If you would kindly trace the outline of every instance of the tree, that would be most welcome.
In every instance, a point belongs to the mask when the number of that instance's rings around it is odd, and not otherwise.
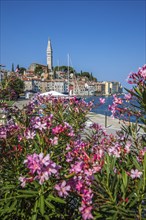
[[[70,67],[66,66],[55,66],[53,70],[56,71],[58,71],[59,68],[59,71],[66,72],[68,71],[68,68],[70,73],[74,73],[75,72],[74,68],[69,66]]]
[[[35,74],[40,75],[43,73],[43,68],[40,66],[36,66],[35,71],[34,70]]]
[[[81,76],[84,76],[90,78],[90,73],[88,72],[82,72]]]
[[[25,73],[23,72],[26,71],[26,68],[22,67],[19,68],[19,73],[21,74]]]
[[[89,78],[92,82],[93,78],[92,71]]]
[[[93,81],[97,82],[98,81],[97,78],[93,77]]]
[[[14,72],[14,63],[12,63],[12,72]]]
[[[79,73],[75,73],[76,78],[77,77],[82,75]]]
[[[17,99],[19,96],[24,90],[24,82],[16,76],[14,75],[10,75],[12,76],[7,77],[3,80],[1,84],[2,84],[2,88],[0,92],[1,92],[1,96],[0,98],[6,97],[6,99],[13,100],[13,99]]]

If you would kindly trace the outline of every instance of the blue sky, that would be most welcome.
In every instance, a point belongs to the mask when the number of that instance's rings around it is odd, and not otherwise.
[[[5,64],[7,69],[11,70],[12,64],[21,66],[27,68],[30,64],[34,62],[46,64],[46,50],[48,38],[51,39],[53,50],[53,65],[62,65],[67,65],[67,55],[69,52],[71,61],[70,65],[78,72],[83,71],[87,71],[91,73],[100,81],[104,80],[115,81],[120,81],[122,85],[127,87],[126,78],[131,71],[135,71],[146,63],[146,15],[146,2],[143,0],[116,0],[100,1],[96,0],[80,1],[61,1],[33,1],[13,1],[1,0],[0,5],[1,14],[0,25],[1,32],[0,37],[0,63]]]

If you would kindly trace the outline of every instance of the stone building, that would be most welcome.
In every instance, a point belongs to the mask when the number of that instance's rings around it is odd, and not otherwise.
[[[28,69],[28,73],[29,71],[34,72],[36,67],[42,67],[43,72],[46,73],[47,73],[48,70],[46,65],[44,65],[36,63],[32,63],[29,67]]]

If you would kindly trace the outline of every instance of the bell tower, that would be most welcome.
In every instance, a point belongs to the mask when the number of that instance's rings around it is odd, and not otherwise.
[[[47,51],[47,65],[49,73],[51,70],[52,72],[53,62],[53,52],[51,44],[51,40],[49,38],[48,42],[47,49],[46,53]]]

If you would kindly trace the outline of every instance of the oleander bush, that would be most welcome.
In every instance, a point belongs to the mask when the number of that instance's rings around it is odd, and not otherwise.
[[[113,105],[109,107],[114,117],[120,118],[120,123],[124,119],[121,129],[115,135],[106,133],[100,125],[93,123],[90,127],[85,129],[87,118],[87,113],[91,110],[93,103],[87,103],[83,100],[79,100],[75,98],[66,99],[62,98],[57,98],[38,95],[22,110],[15,107],[9,108],[3,107],[5,111],[9,112],[9,117],[5,124],[0,126],[0,153],[1,157],[0,164],[0,218],[4,220],[48,219],[57,220],[63,219],[67,220],[92,219],[106,219],[110,220],[119,219],[131,220],[136,219],[140,220],[146,218],[146,138],[144,135],[146,127],[146,65],[138,70],[138,73],[132,73],[129,77],[129,82],[134,84],[133,89],[128,91],[123,100],[114,95],[114,100]],[[138,123],[134,124],[130,122],[124,124],[124,121],[131,118],[129,117],[134,114]],[[130,102],[134,98],[137,104]],[[131,105],[125,106],[128,101]],[[99,100],[103,104],[104,100]]]

